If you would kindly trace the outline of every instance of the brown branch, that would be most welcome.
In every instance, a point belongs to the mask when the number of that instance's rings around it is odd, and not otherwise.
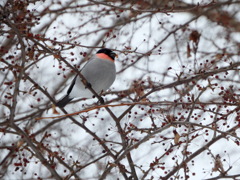
[[[14,122],[15,113],[17,104],[17,96],[19,92],[20,83],[22,79],[24,72],[24,67],[26,60],[25,44],[24,43],[21,34],[17,28],[13,25],[11,21],[7,19],[7,21],[6,23],[13,29],[17,36],[20,44],[21,46],[21,57],[22,61],[20,71],[18,77],[18,79],[15,84],[15,88],[14,90],[11,109],[9,118],[10,124],[11,127],[17,131],[15,132],[17,132],[24,137],[24,139],[27,143],[33,150],[36,154],[36,155],[45,167],[50,171],[54,178],[58,179],[62,179],[61,178],[58,174],[47,161],[43,156],[41,153],[33,143],[26,133],[19,128]]]
[[[227,136],[226,135],[225,133],[222,134],[214,138],[205,145],[193,153],[178,165],[177,166],[173,168],[173,170],[169,172],[166,176],[162,177],[162,180],[166,180],[170,178],[172,176],[182,168],[190,161],[203,152],[219,140]],[[230,133],[232,132],[238,128],[238,125],[233,127],[232,128],[225,132]]]
[[[240,177],[240,174],[237,174],[233,175],[220,175],[216,177],[205,179],[203,180],[213,180],[226,179],[232,179],[232,180],[237,178]]]

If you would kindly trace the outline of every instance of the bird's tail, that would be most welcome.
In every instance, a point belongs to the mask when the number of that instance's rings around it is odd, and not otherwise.
[[[65,95],[67,96],[64,96],[61,100],[56,103],[56,107],[57,106],[61,108],[63,107],[73,99],[74,98],[70,98],[69,95]]]

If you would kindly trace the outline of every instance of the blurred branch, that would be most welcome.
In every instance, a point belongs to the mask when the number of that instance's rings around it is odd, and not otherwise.
[[[205,180],[213,180],[226,179],[235,179],[240,177],[240,174],[237,174],[233,175],[220,175],[212,178],[204,179]]]
[[[187,163],[203,152],[207,149],[212,145],[221,139],[226,137],[225,133],[220,135],[214,138],[205,145],[204,146],[200,148],[189,156],[172,170],[172,171],[169,172],[166,176],[162,177],[163,180],[167,180],[168,179],[172,176],[182,168],[187,165]],[[240,128],[237,126],[239,125],[235,126],[226,131],[228,133],[230,133],[234,131],[238,128]]]

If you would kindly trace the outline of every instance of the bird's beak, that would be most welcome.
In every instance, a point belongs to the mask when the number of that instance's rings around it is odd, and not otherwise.
[[[118,59],[118,55],[116,53],[112,52],[111,51],[111,56],[114,57],[113,59],[117,57]]]

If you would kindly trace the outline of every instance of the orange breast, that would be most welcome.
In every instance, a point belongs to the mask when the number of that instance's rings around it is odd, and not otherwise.
[[[107,55],[103,53],[99,53],[95,55],[98,56],[96,57],[103,59],[109,60],[113,62],[115,61],[110,57]]]

